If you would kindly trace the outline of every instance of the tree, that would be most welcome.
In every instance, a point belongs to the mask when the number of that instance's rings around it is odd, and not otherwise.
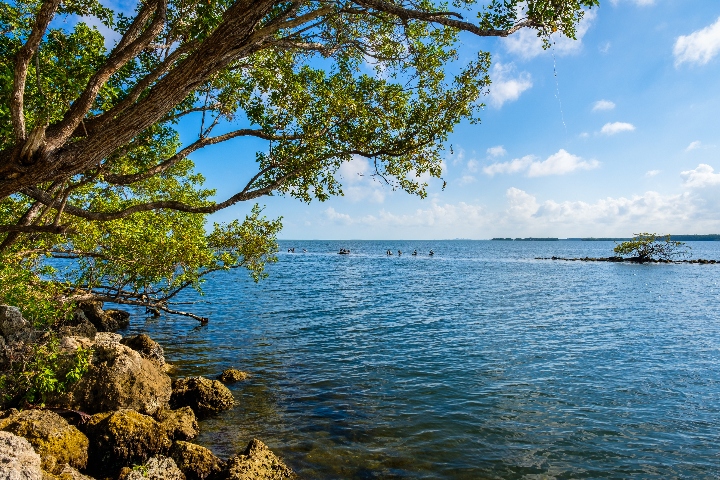
[[[671,240],[670,235],[657,235],[654,233],[640,233],[634,235],[632,240],[620,243],[614,248],[614,252],[622,256],[630,256],[640,263],[660,260],[669,261],[689,255],[689,248],[682,242]]]
[[[465,63],[458,57],[459,34],[501,38],[524,28],[534,29],[548,47],[551,33],[572,37],[585,9],[598,5],[598,0],[493,0],[481,6],[474,0],[455,0],[452,5],[416,0],[144,0],[130,14],[105,7],[97,0],[16,0],[0,4],[0,57],[2,61],[0,89],[0,256],[0,300],[16,304],[31,295],[43,301],[22,306],[40,318],[62,305],[91,298],[170,310],[169,302],[181,288],[199,287],[203,277],[213,271],[244,266],[260,277],[265,262],[273,260],[280,223],[263,218],[257,206],[243,223],[220,224],[206,234],[206,216],[234,204],[277,193],[309,201],[343,193],[336,171],[355,155],[369,158],[377,178],[395,188],[425,197],[427,185],[419,179],[425,174],[440,178],[443,143],[458,121],[475,121],[489,83],[490,54],[482,51]],[[219,143],[244,139],[263,140],[267,145],[254,154],[256,169],[231,197],[216,202],[189,158],[193,152]],[[197,121],[198,137],[182,144],[178,132],[178,122]],[[105,39],[93,22],[118,36],[109,52]],[[70,266],[60,268],[48,257],[71,259]],[[466,21],[460,11],[477,17],[477,21]]]

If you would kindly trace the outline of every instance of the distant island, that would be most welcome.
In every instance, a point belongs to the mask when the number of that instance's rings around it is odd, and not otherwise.
[[[720,241],[720,234],[710,234],[698,235],[695,234],[691,235],[671,235],[671,239],[678,241]],[[632,238],[608,237],[579,237],[577,238],[567,238],[562,240],[575,241],[615,241],[617,242],[630,241]],[[490,239],[494,241],[559,241],[559,238],[538,238],[534,237],[520,238],[507,238],[498,237]]]

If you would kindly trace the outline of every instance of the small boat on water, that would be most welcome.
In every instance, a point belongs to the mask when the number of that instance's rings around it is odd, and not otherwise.
[[[343,255],[348,255],[350,254],[350,250],[348,249],[340,249],[340,252],[339,250],[338,254]]]

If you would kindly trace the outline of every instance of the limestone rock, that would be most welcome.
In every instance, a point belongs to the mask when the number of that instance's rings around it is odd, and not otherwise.
[[[70,425],[66,420],[54,412],[45,410],[26,410],[9,415],[0,421],[0,429],[23,437],[28,440],[42,459],[42,468],[51,473],[55,473],[62,469],[62,465],[67,464],[73,467],[82,469],[86,467],[88,458],[88,438],[74,426]]]
[[[231,392],[220,382],[216,380],[212,380],[202,377],[190,377],[188,378],[178,379],[173,382],[171,405],[174,408],[189,406],[200,418],[227,409],[232,408],[234,404],[234,398]]]
[[[5,337],[5,343],[26,342],[33,341],[36,336],[31,323],[24,319],[20,311],[17,307],[4,305],[0,305],[0,336]]]
[[[0,431],[0,480],[42,480],[43,474],[41,468],[41,458],[33,449],[30,443],[25,439],[8,432]]]
[[[123,410],[112,412],[97,414],[90,419],[85,426],[86,433],[90,441],[90,469],[98,471],[110,471],[119,469],[125,466],[137,464],[141,465],[154,455],[165,452],[171,447],[171,442],[164,428],[153,418],[131,410]]]
[[[77,308],[71,320],[63,323],[58,329],[59,336],[64,337],[68,336],[89,338],[88,339],[93,340],[97,332],[96,328],[86,317],[82,310],[78,309]]]
[[[176,441],[173,445],[170,451],[170,455],[178,467],[185,475],[188,480],[203,480],[220,472],[223,462],[208,449],[204,447],[183,441]]]
[[[146,464],[134,469],[125,469],[120,476],[120,480],[185,480],[186,477],[176,465],[174,461],[170,458],[158,455],[149,459]]]
[[[233,368],[228,368],[221,373],[218,377],[218,380],[225,384],[235,383],[243,380],[247,378],[249,374]]]
[[[120,343],[122,339],[122,335],[110,332],[99,332],[95,337],[95,345],[100,346],[109,346]]]
[[[59,480],[94,480],[93,478],[88,476],[81,473],[77,470],[66,464],[61,471],[57,474],[56,478]]]
[[[96,328],[98,332],[114,332],[120,329],[126,328],[129,324],[129,313],[119,310],[102,310],[103,303],[96,301],[79,302],[78,307],[83,313],[90,323]]]
[[[121,343],[131,348],[139,353],[142,357],[155,362],[161,367],[165,365],[165,361],[163,348],[146,334],[140,334],[127,337],[122,339]]]
[[[87,349],[92,348],[93,344],[92,340],[86,337],[80,336],[66,336],[61,338],[59,345],[60,348],[66,352],[75,352],[79,348]]]
[[[190,407],[183,407],[175,410],[164,409],[156,414],[156,419],[165,429],[172,440],[188,440],[197,436],[199,429],[195,414]]]
[[[227,461],[220,475],[221,478],[229,480],[276,480],[293,479],[297,478],[293,471],[288,467],[263,443],[257,439],[253,439],[249,444],[244,453],[234,456]]]
[[[141,357],[138,353],[128,347],[105,338],[108,334],[98,333],[90,366],[87,372],[80,381],[72,386],[68,395],[59,398],[55,403],[77,409],[89,413],[103,412],[127,408],[151,415],[168,404],[172,391],[170,378],[154,363]]]

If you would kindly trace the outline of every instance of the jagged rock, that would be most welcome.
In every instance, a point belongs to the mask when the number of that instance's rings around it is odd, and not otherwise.
[[[0,431],[0,480],[42,480],[43,474],[41,467],[41,458],[34,450],[30,443],[25,439],[9,432]]]
[[[61,480],[95,480],[91,477],[83,474],[74,468],[66,464],[61,471],[55,477],[56,479]]]
[[[129,325],[129,313],[119,310],[102,310],[103,303],[96,301],[79,302],[78,307],[89,321],[96,328],[98,332],[113,332],[125,328]]]
[[[4,305],[0,305],[0,336],[4,337],[5,343],[9,344],[17,342],[30,342],[35,340],[37,336],[32,327],[31,323],[24,319],[20,311],[17,307]]]
[[[221,373],[218,377],[218,380],[225,384],[235,383],[243,380],[247,378],[249,374],[233,368],[228,368]]]
[[[210,476],[220,472],[223,462],[208,449],[198,445],[183,441],[176,441],[171,448],[170,452],[170,456],[175,462],[178,467],[185,475],[188,480],[203,480]]]
[[[274,480],[293,479],[297,478],[294,472],[288,467],[263,443],[257,439],[253,439],[249,444],[244,453],[234,456],[227,461],[219,477],[228,480]]]
[[[155,362],[161,367],[165,365],[165,361],[163,348],[146,334],[140,334],[122,338],[121,343],[131,348],[139,353],[142,357]]]
[[[172,392],[170,378],[154,363],[141,357],[139,353],[106,337],[115,334],[98,333],[90,366],[87,372],[79,382],[71,386],[69,393],[51,400],[53,404],[69,407],[89,413],[104,412],[126,408],[150,415],[167,406]]]
[[[88,349],[93,347],[93,341],[86,337],[80,336],[67,336],[61,338],[59,345],[60,348],[66,352],[75,352],[79,348]]]
[[[145,465],[131,469],[126,469],[119,475],[119,480],[185,480],[186,477],[176,465],[174,461],[170,458],[159,455],[149,459]]]
[[[172,388],[172,395],[170,403],[173,408],[179,408],[185,406],[191,407],[198,417],[203,417],[224,410],[231,408],[234,404],[234,398],[231,392],[220,382],[216,380],[212,380],[202,377],[190,377],[174,380]]]
[[[88,438],[80,431],[54,412],[45,410],[25,410],[10,415],[0,421],[0,429],[23,437],[29,441],[42,459],[42,468],[51,473],[59,472],[65,463],[79,469],[86,468],[88,457]]]
[[[90,458],[90,468],[95,471],[110,471],[134,464],[143,464],[154,455],[165,452],[171,447],[171,442],[164,428],[152,417],[130,410],[113,411],[94,415],[84,427],[90,442],[89,454]]]
[[[76,309],[71,320],[66,322],[59,326],[58,331],[59,336],[64,337],[84,337],[93,340],[97,333],[97,329],[87,318],[82,310]]]
[[[184,407],[174,410],[164,409],[156,414],[156,419],[165,429],[172,440],[188,440],[196,437],[199,432],[198,424],[193,410],[189,407]]]

